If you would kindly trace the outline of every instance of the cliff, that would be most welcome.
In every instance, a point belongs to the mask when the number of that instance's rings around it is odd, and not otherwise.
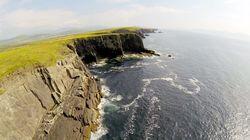
[[[63,44],[72,50],[66,55],[62,60],[57,60],[55,65],[48,66],[42,65],[37,65],[36,67],[27,69],[20,70],[0,81],[0,88],[3,93],[0,96],[0,139],[9,139],[13,140],[18,139],[40,139],[44,140],[79,139],[89,139],[91,131],[95,131],[98,126],[98,121],[99,113],[98,106],[103,96],[98,79],[94,78],[90,73],[86,67],[85,64],[96,62],[103,58],[113,58],[124,55],[126,53],[145,53],[154,54],[154,52],[144,48],[141,36],[138,31],[134,32],[129,31],[123,32],[115,30],[115,32],[110,34],[103,34],[85,37],[81,37],[73,38],[72,41]]]
[[[97,107],[100,102],[102,96],[98,82],[88,71],[84,64],[80,60],[77,55],[73,55],[59,62],[55,66],[46,68],[39,68],[14,77],[9,81],[4,82],[2,86],[6,91],[0,98],[0,108],[1,112],[0,117],[0,139],[29,139],[33,138],[34,139],[81,139],[89,137],[89,132],[94,129],[98,124],[97,120],[98,116],[98,109]]]
[[[143,54],[141,53],[155,54],[155,52],[150,50],[145,49],[141,38],[138,34],[134,33],[123,33],[119,34],[109,35],[105,35],[89,38],[80,39],[75,39],[73,44],[67,46],[70,48],[74,51],[81,57],[82,61],[86,63],[87,64],[93,62],[99,62],[97,61],[103,58],[108,58],[110,59],[130,53],[138,53]]]

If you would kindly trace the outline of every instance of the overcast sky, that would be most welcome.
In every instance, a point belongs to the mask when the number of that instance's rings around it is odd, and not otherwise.
[[[24,34],[36,33],[53,30],[72,28],[78,28],[94,26],[139,26],[174,29],[189,29],[187,30],[197,29],[223,31],[238,33],[250,34],[250,0],[0,0],[0,40],[6,38],[13,37],[17,35]]]

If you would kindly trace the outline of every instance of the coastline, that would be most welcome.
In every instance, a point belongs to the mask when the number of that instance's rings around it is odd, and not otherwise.
[[[50,139],[54,139],[69,138],[74,139],[76,138],[91,139],[91,132],[98,131],[104,134],[108,131],[96,128],[103,126],[98,122],[101,121],[102,109],[106,101],[101,102],[101,98],[104,96],[101,90],[100,79],[94,77],[86,66],[90,64],[97,63],[103,59],[112,60],[118,57],[126,54],[155,55],[157,54],[153,51],[145,49],[142,40],[146,31],[142,30],[133,32],[121,30],[116,30],[116,34],[96,36],[89,38],[80,38],[76,39],[71,43],[66,45],[71,51],[70,55],[67,55],[64,60],[57,61],[56,66],[41,66],[38,68],[27,70],[17,72],[1,81],[0,87],[4,89],[4,93],[0,97],[1,112],[7,112],[14,111],[12,115],[7,117],[1,116],[0,125],[5,122],[9,122],[12,133],[7,133],[10,131],[3,127],[0,127],[0,138],[6,138],[13,137],[17,138]],[[15,106],[10,106],[6,105],[6,102],[12,103],[13,101],[17,105],[26,105],[24,110]],[[23,127],[21,129],[23,132],[19,134],[20,128],[15,124],[19,124]],[[33,114],[32,117],[28,118],[29,113],[32,109]],[[30,106],[26,101],[33,102],[34,107]],[[26,121],[30,122],[29,126],[22,125]],[[12,80],[19,81],[14,84],[13,85]],[[18,119],[20,115],[23,116],[22,120]]]
[[[98,107],[100,114],[99,118],[98,119],[99,124],[100,124],[95,132],[91,132],[91,135],[90,140],[94,140],[98,139],[107,134],[108,134],[109,129],[104,126],[103,121],[105,113],[104,111],[105,107],[112,106],[114,105],[110,102],[114,100],[118,101],[122,100],[123,97],[121,96],[114,97],[110,99],[109,100],[110,93],[111,95],[109,87],[106,86],[105,81],[104,79],[100,79],[100,83],[102,91],[103,97]],[[123,57],[114,58],[111,62],[113,61],[115,62],[114,66],[117,63],[120,63],[127,60],[136,59],[142,59],[145,57],[149,57],[160,56],[160,54],[156,53],[153,50],[152,52],[154,53],[149,53],[129,54],[125,54],[121,56]],[[91,68],[96,68],[105,67],[106,65],[110,65],[110,61],[111,60],[105,59],[103,59],[98,62],[93,64],[91,64]],[[142,38],[145,38],[144,34]],[[96,77],[98,78],[99,77],[95,75],[95,77]],[[147,33],[151,33],[153,32],[149,32]],[[145,36],[149,36],[148,34]],[[112,65],[114,64],[111,64]]]
[[[104,83],[102,83],[102,91],[104,95],[104,97],[102,98],[100,103],[98,107],[100,115],[98,119],[99,124],[100,124],[97,129],[97,131],[93,132],[91,132],[91,135],[90,140],[96,140],[100,138],[108,133],[108,129],[104,126],[103,122],[103,118],[105,114],[104,109],[107,105],[108,107],[108,104],[110,104],[109,100],[105,98],[107,97],[111,94],[108,92],[110,92],[109,88],[104,85]]]

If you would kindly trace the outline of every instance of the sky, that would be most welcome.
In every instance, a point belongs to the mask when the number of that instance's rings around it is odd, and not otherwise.
[[[77,28],[83,28],[99,26],[107,27],[120,26],[136,26],[160,28],[186,30],[204,30],[219,31],[235,33],[250,34],[250,0],[0,0],[0,40],[17,36],[18,35],[41,33],[64,29]]]

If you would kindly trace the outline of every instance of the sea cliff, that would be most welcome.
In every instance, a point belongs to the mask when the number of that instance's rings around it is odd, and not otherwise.
[[[0,96],[0,139],[40,139],[44,140],[79,139],[90,139],[90,133],[96,131],[99,124],[98,120],[99,116],[98,106],[103,96],[100,86],[98,78],[93,77],[87,68],[86,64],[97,62],[104,58],[111,59],[128,53],[137,54],[155,54],[154,51],[148,50],[144,48],[142,40],[145,33],[153,32],[155,30],[147,29],[128,30],[123,28],[114,30],[110,33],[96,33],[92,36],[71,38],[71,41],[63,44],[69,49],[67,55],[61,59],[57,60],[54,65],[37,65],[33,68],[18,70],[4,77],[0,82],[0,88],[2,93]]]

